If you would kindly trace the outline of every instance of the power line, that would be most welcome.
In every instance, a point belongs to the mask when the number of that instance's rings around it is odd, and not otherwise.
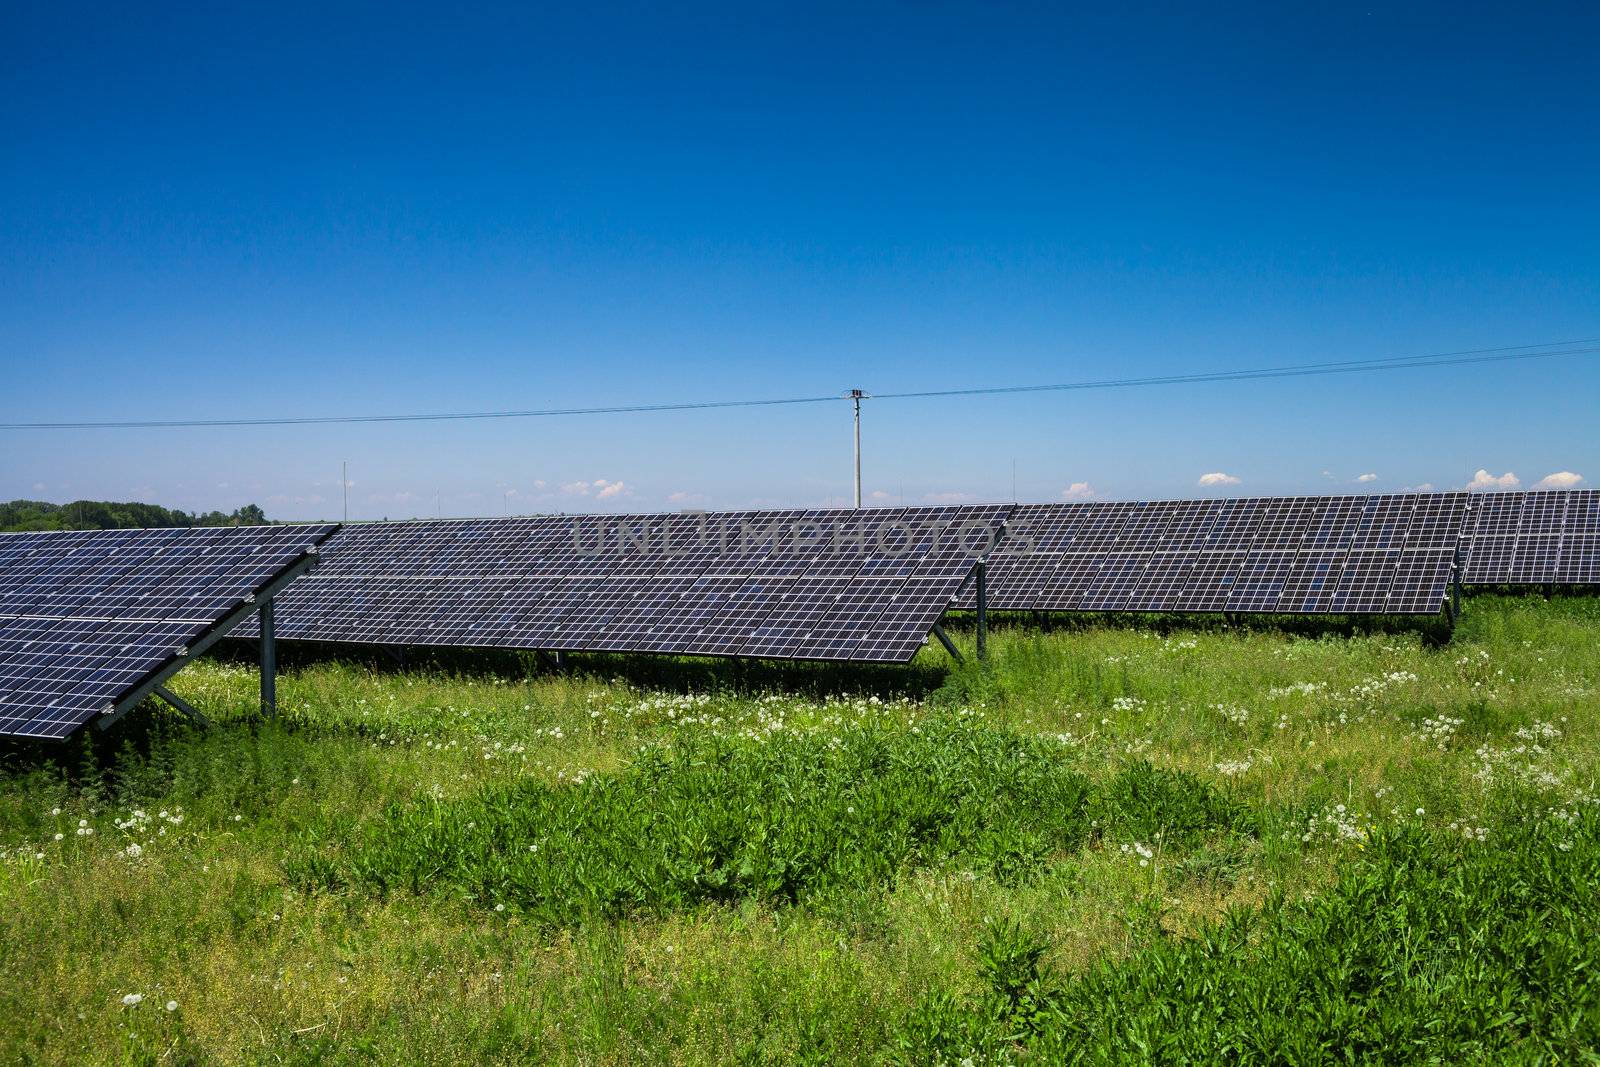
[[[1600,352],[1600,347],[1566,348],[1548,351],[1527,351],[1538,348],[1552,348],[1557,344],[1593,344],[1598,338],[1587,341],[1561,342],[1542,345],[1518,346],[1514,349],[1488,349],[1420,356],[1307,364],[1290,366],[1132,378],[1090,380],[1070,383],[1003,387],[982,387],[942,390],[873,393],[874,399],[909,399],[1135,387],[1159,385],[1233,381],[1424,368],[1591,354]]]
[[[1600,351],[1600,337],[1570,341],[1456,351],[1415,356],[1325,362],[1186,374],[1087,380],[1066,383],[995,387],[980,387],[873,393],[871,399],[916,399],[1140,387],[1429,368],[1594,354]],[[0,430],[61,430],[255,427],[483,420],[584,415],[628,414],[813,404],[850,400],[859,403],[859,396],[848,393],[801,397],[450,413],[256,418],[27,422],[0,423]]]

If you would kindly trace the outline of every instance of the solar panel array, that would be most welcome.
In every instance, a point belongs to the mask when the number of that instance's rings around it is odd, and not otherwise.
[[[743,512],[696,515],[559,516],[516,519],[420,521],[346,526],[327,543],[322,566],[278,597],[277,634],[280,639],[403,645],[664,653],[747,657],[904,662],[912,657],[970,577],[978,553],[998,539],[1011,505],[930,508]]]
[[[1328,497],[1241,498],[1185,501],[1095,502],[1019,506],[1012,515],[1008,536],[988,564],[988,607],[995,610],[1361,614],[1434,614],[1440,611],[1450,586],[1455,552],[1468,501],[1465,493]],[[970,594],[961,606],[976,606]]]
[[[1600,585],[1600,490],[1570,490],[1566,491],[1498,492],[1475,496],[1462,536],[1465,583],[1485,585]]]
[[[299,561],[336,528],[331,525],[223,528],[0,533],[0,736],[64,738],[185,653],[186,647]]]

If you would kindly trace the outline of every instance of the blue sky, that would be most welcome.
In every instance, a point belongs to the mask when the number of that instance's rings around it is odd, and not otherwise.
[[[0,33],[0,421],[332,415],[557,407],[1007,385],[1421,353],[1600,336],[1600,84],[1591,55],[1600,15],[1577,3],[1521,10],[1464,5],[1071,9],[1045,5],[525,6],[471,13],[397,4],[240,9],[8,4]],[[1530,485],[1557,471],[1600,480],[1600,356],[1366,375],[866,405],[864,485],[876,502],[1011,498],[1048,501],[1073,493],[1118,498],[1460,487],[1481,470]],[[0,498],[136,498],[194,510],[259,502],[276,518],[338,517],[340,460],[350,461],[352,517],[844,502],[851,490],[848,405],[388,426],[0,433]]]

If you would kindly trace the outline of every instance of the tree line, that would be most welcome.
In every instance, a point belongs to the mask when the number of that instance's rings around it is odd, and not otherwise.
[[[232,526],[269,524],[269,520],[260,506],[250,503],[229,513],[217,510],[201,513],[192,513],[139,502],[116,502],[81,500],[63,504],[18,499],[0,504],[0,531],[15,531]]]

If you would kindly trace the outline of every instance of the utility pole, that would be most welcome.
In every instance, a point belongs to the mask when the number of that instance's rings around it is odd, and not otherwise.
[[[861,466],[860,421],[860,401],[868,395],[859,389],[852,389],[850,393],[854,408],[854,507],[859,510],[862,505]]]
[[[341,462],[341,484],[343,496],[343,521],[348,524],[348,461],[346,460]]]

